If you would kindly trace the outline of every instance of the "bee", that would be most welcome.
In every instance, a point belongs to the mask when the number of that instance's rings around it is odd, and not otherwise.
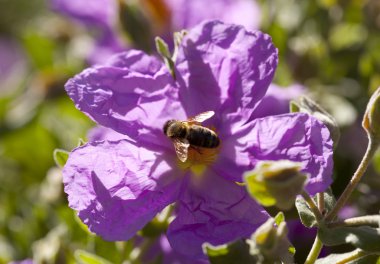
[[[208,111],[199,114],[185,121],[172,120],[168,120],[164,125],[163,130],[165,135],[170,138],[173,142],[176,153],[179,159],[183,162],[187,161],[188,153],[188,149],[193,148],[197,150],[200,148],[216,148],[220,145],[220,140],[217,134],[212,130],[208,128],[201,125],[201,123],[210,118],[215,114],[214,111]]]

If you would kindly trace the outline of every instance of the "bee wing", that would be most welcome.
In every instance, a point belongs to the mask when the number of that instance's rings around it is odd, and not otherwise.
[[[188,122],[194,122],[201,123],[208,119],[212,117],[215,113],[214,111],[208,111],[201,113],[197,115],[194,117],[188,119]]]
[[[187,160],[188,154],[188,149],[190,145],[187,139],[179,139],[177,138],[173,140],[174,145],[177,156],[182,162],[185,162]]]

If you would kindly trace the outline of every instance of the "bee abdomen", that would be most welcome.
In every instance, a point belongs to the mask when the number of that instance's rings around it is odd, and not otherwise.
[[[188,140],[191,145],[198,147],[211,148],[215,148],[219,146],[220,142],[219,138],[215,132],[207,128],[200,126],[192,126],[189,130],[187,137]]]

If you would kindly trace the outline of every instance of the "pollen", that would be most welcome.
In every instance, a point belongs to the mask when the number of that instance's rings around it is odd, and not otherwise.
[[[194,175],[199,176],[200,176],[204,173],[208,166],[214,162],[216,160],[218,152],[219,152],[220,146],[216,148],[208,148],[190,147],[188,151],[188,157],[186,161],[182,162],[178,160],[178,165],[181,169],[188,170],[188,169],[192,171]]]

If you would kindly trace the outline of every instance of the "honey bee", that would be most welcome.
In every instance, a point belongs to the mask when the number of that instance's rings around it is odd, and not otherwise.
[[[188,149],[193,148],[197,150],[200,148],[216,148],[220,145],[220,140],[217,134],[212,130],[208,128],[202,126],[201,123],[210,118],[215,114],[213,111],[208,111],[199,114],[185,121],[172,120],[168,120],[164,125],[163,130],[165,135],[173,141],[176,153],[179,159],[183,162],[187,161],[188,153]]]

